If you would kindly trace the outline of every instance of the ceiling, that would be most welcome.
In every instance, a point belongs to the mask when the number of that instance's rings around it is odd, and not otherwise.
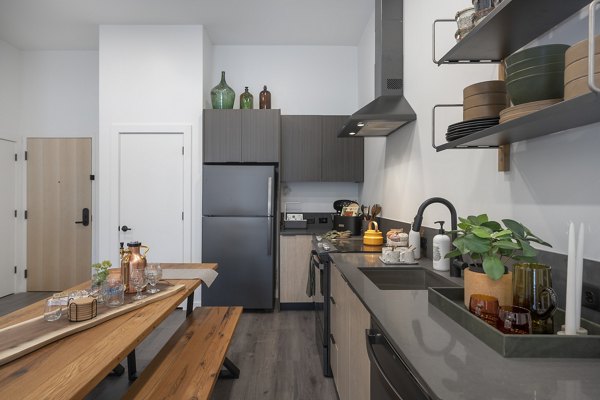
[[[219,45],[357,45],[367,22],[374,10],[374,0],[0,0],[0,39],[22,50],[98,50],[98,26],[103,24],[144,25],[174,25],[197,24],[204,25],[213,43]]]

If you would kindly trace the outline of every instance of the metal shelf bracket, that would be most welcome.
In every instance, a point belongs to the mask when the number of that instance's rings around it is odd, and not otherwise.
[[[432,110],[432,147],[437,151],[441,151],[436,144],[436,138],[435,140],[436,130],[435,126],[436,118],[436,112],[437,108],[461,107],[464,105],[462,104],[435,104]],[[488,149],[492,148],[495,149],[499,146],[458,146],[453,149]]]
[[[495,64],[501,62],[500,60],[449,60],[441,61],[436,59],[436,24],[443,22],[451,22],[455,23],[457,21],[454,19],[435,19],[432,25],[432,61],[439,66],[443,64],[450,65],[459,65],[476,63],[483,64]]]

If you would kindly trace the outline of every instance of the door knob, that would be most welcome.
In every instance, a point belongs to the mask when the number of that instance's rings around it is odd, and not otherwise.
[[[128,231],[133,229],[131,228],[130,228],[125,225],[124,224],[121,228],[121,229],[123,232],[127,232]]]
[[[81,224],[84,226],[88,226],[90,217],[89,216],[89,209],[87,208],[83,208],[82,213],[82,220],[80,221],[75,221],[76,224]]]

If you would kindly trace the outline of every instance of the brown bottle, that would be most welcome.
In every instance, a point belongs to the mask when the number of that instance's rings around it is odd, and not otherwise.
[[[259,97],[259,108],[262,109],[271,109],[271,93],[267,90],[267,86],[265,84],[264,86],[264,90],[260,92]]]

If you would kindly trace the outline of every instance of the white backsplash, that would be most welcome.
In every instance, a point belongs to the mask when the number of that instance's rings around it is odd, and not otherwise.
[[[293,182],[287,183],[283,182],[281,185],[281,212],[284,212],[285,202],[297,202],[300,204],[289,204],[288,211],[294,212],[333,212],[333,202],[339,199],[358,200],[359,194],[359,184],[355,183],[331,182]]]

